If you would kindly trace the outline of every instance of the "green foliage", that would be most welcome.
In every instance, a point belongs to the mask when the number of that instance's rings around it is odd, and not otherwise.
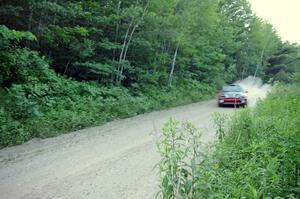
[[[184,170],[194,165],[188,162],[194,159],[184,156],[178,156],[193,147],[192,144],[181,145],[189,140],[185,137],[188,133],[182,133],[182,127],[174,120],[169,121],[163,131],[164,136],[159,147],[162,158],[160,163],[162,180],[161,185],[161,189],[163,198],[299,198],[300,190],[299,191],[300,142],[300,90],[299,86],[277,86],[275,91],[268,96],[266,100],[260,102],[255,109],[245,109],[238,111],[234,117],[227,119],[222,115],[215,116],[219,139],[215,146],[214,151],[206,157],[199,155],[195,157],[199,162],[194,176]],[[174,189],[173,184],[177,185],[178,179],[197,179],[191,184],[187,181],[181,181],[180,187],[194,187],[193,193],[186,189],[182,189],[189,192],[185,195],[178,195],[177,192],[182,190]],[[180,162],[183,161],[188,164],[181,165]],[[171,156],[175,153],[175,157]]]
[[[42,58],[35,52],[26,48],[8,47],[11,50],[4,52],[0,52],[7,58],[1,60],[5,68],[1,72],[3,79],[2,84],[6,88],[1,90],[1,118],[0,147],[23,143],[31,138],[38,137],[44,138],[94,125],[98,125],[104,122],[117,118],[123,118],[157,109],[175,106],[203,99],[211,95],[213,89],[198,82],[191,82],[176,88],[160,87],[157,85],[147,89],[139,86],[135,87],[133,85],[131,90],[121,86],[102,86],[98,83],[94,82],[80,82],[57,75],[54,71],[50,69],[46,60]],[[95,63],[78,63],[77,67],[88,67],[94,70],[108,75],[112,72],[109,66],[105,66]],[[11,45],[8,41],[7,46]]]
[[[291,78],[293,74],[299,72],[300,56],[299,57],[300,50],[300,46],[296,44],[292,44],[286,43],[281,46],[281,47],[279,51],[271,57],[268,61],[268,66],[266,69],[266,73],[269,78],[272,82],[278,81],[286,83],[291,83],[292,79]]]
[[[9,40],[14,40],[18,42],[19,42],[23,39],[25,39],[33,41],[37,40],[36,36],[29,32],[24,32],[12,30],[8,29],[6,26],[2,25],[0,25],[0,32],[2,39],[1,39],[2,41],[0,42],[11,41]]]
[[[117,118],[122,118],[153,110],[175,106],[206,99],[213,95],[216,89],[224,84],[254,73],[268,80],[291,82],[293,72],[297,72],[298,56],[298,45],[282,44],[275,31],[271,25],[257,18],[252,12],[247,0],[170,0],[166,1],[156,0],[92,1],[6,0],[1,3],[0,14],[1,19],[0,32],[0,84],[1,96],[0,107],[8,118],[0,125],[7,126],[13,124],[26,132],[26,136],[18,142],[1,142],[1,146],[6,146],[12,143],[20,143],[33,137],[43,137],[52,136],[89,126],[99,124]],[[18,129],[8,128],[15,133]]]
[[[201,152],[201,142],[200,140],[201,134],[192,124],[188,122],[181,124],[174,120],[175,119],[170,119],[168,123],[166,123],[163,129],[163,136],[162,140],[158,144],[158,148],[161,155],[161,160],[158,165],[160,171],[161,183],[161,194],[163,198],[196,198],[196,183],[198,180],[196,173],[197,167],[199,167],[200,160],[199,156]]]
[[[225,136],[226,127],[225,125],[227,121],[227,117],[226,114],[218,113],[214,113],[213,118],[216,130],[216,135],[219,141],[222,142],[224,140]]]
[[[29,133],[27,132],[26,131],[24,127],[21,123],[17,121],[12,118],[11,117],[8,112],[6,112],[2,107],[0,110],[0,146],[10,146],[23,143],[23,142],[28,140],[30,137]]]
[[[59,134],[86,127],[100,124],[107,121],[118,118],[124,118],[157,109],[175,106],[208,98],[212,94],[207,90],[199,91],[199,86],[187,92],[187,88],[181,88],[178,90],[163,90],[157,87],[152,87],[148,90],[136,90],[134,97],[129,90],[122,87],[101,87],[94,83],[82,83],[57,77],[53,81],[46,83],[40,82],[36,83],[16,84],[12,85],[7,91],[1,105],[5,111],[11,115],[11,119],[3,121],[3,125],[13,125],[17,129],[22,126],[21,130],[27,132],[26,136],[21,142],[17,136],[18,141],[15,144],[21,143],[33,137],[46,137],[59,135]],[[11,140],[13,137],[9,138],[3,135],[3,140],[7,139]],[[1,143],[1,147],[9,144]]]
[[[292,80],[294,83],[298,83],[299,85],[300,81],[300,72],[297,72],[293,74],[292,79]]]

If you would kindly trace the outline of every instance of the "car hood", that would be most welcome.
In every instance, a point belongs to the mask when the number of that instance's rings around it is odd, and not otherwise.
[[[222,92],[222,95],[226,98],[238,98],[244,95],[244,93],[242,92]]]

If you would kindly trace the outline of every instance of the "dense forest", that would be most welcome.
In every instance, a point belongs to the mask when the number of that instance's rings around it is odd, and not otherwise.
[[[0,9],[0,147],[22,143],[34,137],[48,137],[89,126],[96,125],[117,118],[122,118],[150,111],[206,99],[215,94],[217,88],[226,83],[252,75],[258,76],[269,82],[280,81],[288,83],[292,74],[297,71],[297,67],[300,63],[299,56],[299,45],[283,42],[271,24],[259,18],[253,13],[247,0],[99,0],[2,0]]]

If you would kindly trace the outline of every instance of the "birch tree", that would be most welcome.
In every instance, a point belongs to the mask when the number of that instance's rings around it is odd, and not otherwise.
[[[142,23],[145,16],[147,12],[147,10],[149,6],[150,0],[147,0],[146,4],[142,12],[141,16],[133,16],[132,15],[131,20],[125,35],[123,44],[121,52],[119,58],[117,73],[117,78],[116,80],[119,84],[122,80],[122,78],[124,67],[124,63],[126,60],[127,52],[133,37],[133,35],[135,32],[140,23]],[[130,31],[130,35],[129,33]]]

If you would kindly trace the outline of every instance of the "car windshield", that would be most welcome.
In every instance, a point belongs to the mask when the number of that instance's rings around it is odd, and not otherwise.
[[[222,92],[243,92],[243,90],[241,86],[237,85],[230,85],[228,86],[224,86],[222,90],[224,91]]]

